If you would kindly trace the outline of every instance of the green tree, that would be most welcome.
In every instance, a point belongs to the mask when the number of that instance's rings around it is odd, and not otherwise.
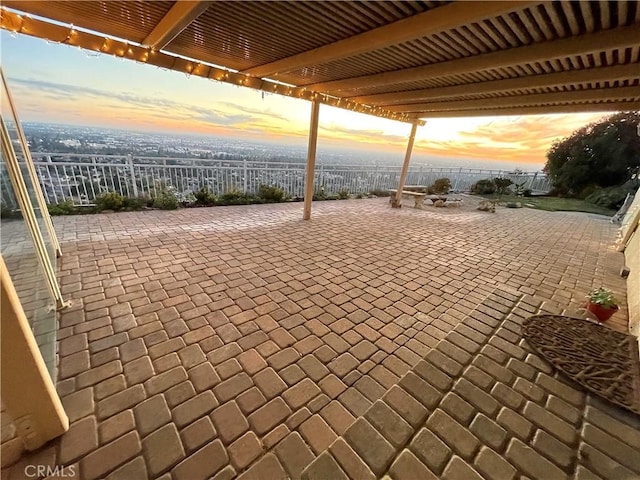
[[[568,137],[554,143],[547,153],[547,161],[544,170],[550,177],[556,189],[570,194],[577,195],[586,188],[595,186],[606,187],[622,184],[631,178],[632,174],[640,167],[640,137],[639,133],[640,111],[618,113],[576,130]]]

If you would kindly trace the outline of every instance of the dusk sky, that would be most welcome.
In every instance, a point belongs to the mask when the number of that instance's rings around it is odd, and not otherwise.
[[[310,102],[234,86],[91,52],[22,35],[10,34],[3,30],[0,35],[2,63],[22,121],[43,122],[116,128],[128,130],[184,133],[302,143],[306,142],[309,125]],[[413,153],[458,159],[462,167],[465,159],[509,162],[530,170],[542,167],[546,160],[545,153],[554,140],[568,135],[574,130],[607,114],[561,115],[428,120],[427,125],[418,129]],[[321,105],[320,113],[320,144],[364,149],[387,150],[402,158],[411,125]]]

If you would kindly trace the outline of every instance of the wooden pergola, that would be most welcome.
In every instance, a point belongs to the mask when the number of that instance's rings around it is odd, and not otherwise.
[[[640,1],[436,1],[243,1],[35,1],[5,0],[1,21],[2,28],[12,31],[229,83],[312,101],[304,213],[304,219],[310,219],[319,107],[324,104],[413,124],[395,201],[399,205],[417,127],[429,118],[615,111],[640,109]]]

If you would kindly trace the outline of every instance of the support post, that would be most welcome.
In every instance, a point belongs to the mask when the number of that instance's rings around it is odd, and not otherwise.
[[[35,450],[48,441],[66,432],[69,427],[69,421],[48,372],[3,260],[0,256],[0,271],[2,330],[0,352],[2,400],[13,420],[18,434],[28,450]]]
[[[315,98],[312,102],[310,124],[308,149],[307,160],[305,185],[304,204],[303,220],[310,220],[312,200],[314,192],[314,177],[318,129],[319,110],[320,104]]]
[[[418,124],[417,123],[413,123],[408,143],[404,161],[401,172],[396,194],[394,198],[392,198],[392,208],[401,208],[401,203],[402,193],[405,183],[414,142]]]

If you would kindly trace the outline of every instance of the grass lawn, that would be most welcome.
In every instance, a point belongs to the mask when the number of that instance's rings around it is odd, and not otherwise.
[[[617,211],[595,205],[580,199],[541,196],[528,197],[502,196],[499,200],[501,202],[516,201],[520,201],[523,206],[532,205],[534,207],[528,207],[548,211],[571,211],[591,213],[609,216],[613,216]],[[486,198],[492,200],[498,200],[498,196],[492,195],[482,195]]]

